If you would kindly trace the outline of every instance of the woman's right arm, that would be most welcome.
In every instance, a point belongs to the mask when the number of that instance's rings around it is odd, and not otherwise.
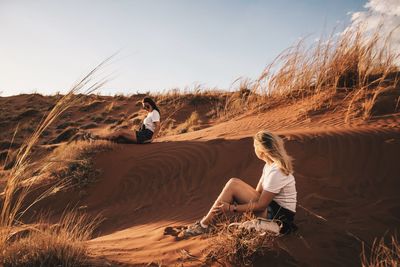
[[[263,190],[262,183],[263,177],[261,177],[256,188],[256,191],[260,193],[261,194]]]

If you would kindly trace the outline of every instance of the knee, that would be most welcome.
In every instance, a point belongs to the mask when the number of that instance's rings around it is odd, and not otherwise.
[[[237,178],[230,178],[228,182],[227,181],[226,186],[232,186],[241,182],[241,179]]]

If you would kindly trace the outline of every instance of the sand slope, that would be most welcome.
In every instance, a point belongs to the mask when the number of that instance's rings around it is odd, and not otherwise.
[[[96,164],[102,171],[100,181],[89,191],[89,195],[82,202],[93,215],[100,212],[107,218],[101,228],[101,236],[89,242],[94,256],[105,257],[115,263],[136,264],[153,262],[171,265],[179,262],[179,250],[184,249],[197,256],[211,241],[199,237],[178,242],[169,236],[163,236],[163,227],[193,222],[205,213],[229,177],[238,177],[255,186],[260,176],[263,165],[254,155],[251,136],[235,140],[218,139],[207,141],[168,141],[146,145],[128,145],[98,156]],[[387,230],[400,230],[400,197],[397,192],[400,184],[398,157],[400,149],[400,132],[396,129],[365,128],[288,131],[279,133],[285,137],[287,150],[294,157],[299,205],[296,220],[300,229],[297,234],[282,238],[278,244],[288,252],[279,254],[277,262],[281,265],[302,264],[317,266],[350,266],[359,265],[360,243],[357,239],[371,243],[374,237],[382,236]],[[275,259],[270,254],[255,264],[262,265]],[[319,219],[307,211],[311,211],[327,220]],[[199,264],[193,261],[191,265]]]
[[[255,266],[264,266],[268,263],[274,266],[360,266],[361,241],[371,244],[374,238],[400,230],[400,198],[398,191],[400,184],[400,114],[380,115],[365,121],[356,118],[347,125],[343,122],[347,106],[339,101],[326,110],[311,110],[311,101],[296,101],[290,104],[282,103],[258,112],[246,111],[228,121],[213,121],[204,114],[214,102],[207,102],[202,106],[187,105],[183,111],[174,115],[175,124],[183,123],[193,110],[205,109],[200,113],[204,129],[184,134],[161,137],[154,144],[140,145],[116,145],[115,150],[99,153],[95,158],[95,167],[101,171],[98,181],[82,192],[62,192],[40,203],[41,207],[52,212],[56,217],[69,207],[76,207],[93,215],[101,214],[106,218],[99,228],[98,237],[88,242],[93,257],[103,259],[115,264],[128,266],[152,263],[171,265],[197,266],[199,262],[182,262],[181,249],[199,256],[212,240],[199,237],[176,242],[173,237],[163,235],[164,227],[191,223],[203,216],[230,177],[238,177],[255,186],[261,174],[263,164],[254,154],[251,136],[261,129],[267,129],[277,132],[284,137],[288,152],[294,159],[299,204],[296,219],[299,229],[298,233],[280,239],[278,244],[281,249],[278,255],[268,255],[256,261]],[[100,130],[109,127],[124,126],[125,120],[139,118],[138,107],[131,105],[136,99],[93,98],[91,103],[83,107],[77,107],[62,116],[59,122],[48,130],[41,144],[51,144],[69,140],[77,129]],[[3,105],[1,126],[0,160],[4,160],[5,152],[11,145],[9,141],[17,124],[21,126],[14,144],[15,149],[33,129],[34,122],[39,120],[55,99],[25,95],[20,97],[0,98]],[[37,104],[28,111],[27,105],[32,102]],[[0,181],[0,188],[6,182]]]

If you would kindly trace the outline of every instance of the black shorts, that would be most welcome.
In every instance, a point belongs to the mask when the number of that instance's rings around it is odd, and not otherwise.
[[[294,223],[295,212],[292,212],[292,211],[282,207],[274,201],[272,201],[268,207],[267,210],[268,210],[267,217],[269,219],[279,220],[282,223],[281,234],[287,234],[293,232],[297,230],[297,226]]]
[[[136,135],[137,143],[141,144],[147,141],[152,139],[153,133],[151,130],[144,128],[146,127],[141,127],[139,131],[136,132]]]

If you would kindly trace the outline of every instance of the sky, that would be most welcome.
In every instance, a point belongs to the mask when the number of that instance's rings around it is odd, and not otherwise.
[[[314,38],[325,32],[329,32],[335,27],[343,28],[357,20],[367,20],[366,12],[378,7],[375,12],[393,13],[390,8],[383,11],[379,7],[382,1],[372,0],[282,0],[278,1],[236,0],[129,0],[71,0],[67,1],[49,0],[0,0],[0,96],[37,92],[43,94],[53,94],[57,92],[65,92],[80,78],[100,62],[114,53],[119,52],[104,70],[104,75],[112,74],[113,79],[101,90],[101,94],[128,94],[151,91],[161,91],[173,88],[191,88],[198,84],[210,88],[229,89],[233,81],[239,77],[256,78],[262,71],[279,53],[302,37]],[[400,6],[399,0],[386,0],[392,4]],[[394,16],[398,17],[398,11],[394,11]]]

